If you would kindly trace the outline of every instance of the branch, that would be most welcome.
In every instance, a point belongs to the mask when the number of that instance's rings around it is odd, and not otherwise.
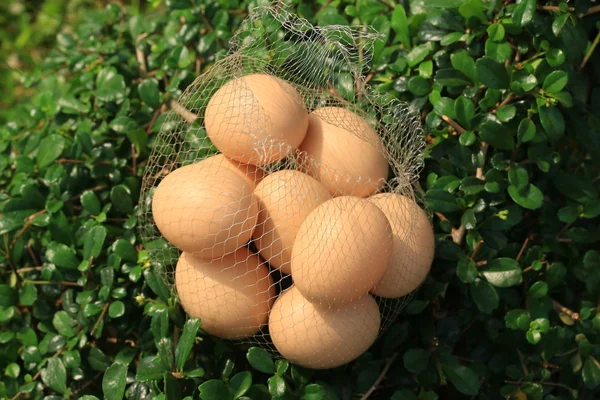
[[[451,126],[452,126],[457,133],[460,134],[464,133],[467,130],[464,128],[459,124],[455,121],[449,117],[445,115],[442,115],[442,119]]]
[[[595,13],[600,12],[600,5],[596,5],[588,9],[588,11],[583,15],[590,15]]]
[[[24,284],[39,285],[46,285],[53,284],[67,286],[73,286],[77,287],[81,286],[76,282],[68,281],[38,281],[24,280],[23,282]]]
[[[390,368],[393,362],[394,362],[398,355],[398,353],[394,353],[388,360],[385,365],[381,373],[377,379],[369,389],[360,399],[360,400],[364,400],[368,399],[371,395],[377,388],[381,382],[382,382]]]
[[[525,240],[516,258],[516,260],[518,263],[523,254],[529,242],[529,235]]]
[[[482,167],[478,167],[476,171],[476,177],[481,180],[484,180],[485,182],[485,177],[483,171],[483,165]],[[482,142],[481,146],[481,150],[483,154],[484,163],[487,153],[488,149],[488,145],[486,142]]]
[[[108,309],[110,303],[108,301],[104,306],[100,315],[98,319],[92,329],[90,333],[90,336],[93,336],[98,328],[106,313]]]
[[[576,321],[580,319],[579,313],[574,312],[571,310],[565,307],[561,304],[555,300],[552,300],[552,304],[554,309],[557,313],[563,313],[570,317],[573,321]]]
[[[64,346],[63,348],[56,352],[51,358],[55,358],[62,354],[66,349]],[[33,377],[31,381],[32,382],[36,381],[41,375],[41,373],[42,369],[40,369]],[[15,400],[19,398],[24,393],[20,392],[13,397],[12,398],[11,400]]]
[[[560,11],[560,7],[558,6],[542,5],[538,5],[537,8],[538,10],[551,11]],[[568,11],[572,12],[576,10],[575,9],[574,7],[570,7],[569,6]]]
[[[579,67],[581,71],[585,66],[591,57],[596,47],[600,41],[600,30],[597,35],[589,49],[587,51]]]
[[[176,101],[175,100],[171,100],[170,105],[172,110],[185,120],[187,123],[192,124],[198,117],[197,115],[188,110],[182,105]]]

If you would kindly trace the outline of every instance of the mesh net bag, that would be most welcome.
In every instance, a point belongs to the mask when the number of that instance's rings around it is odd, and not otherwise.
[[[172,106],[153,147],[143,180],[140,226],[145,247],[189,316],[201,318],[203,331],[222,338],[261,345],[292,362],[312,368],[328,368],[344,364],[362,354],[389,325],[427,275],[433,258],[434,239],[428,216],[419,205],[413,186],[421,169],[424,140],[418,112],[392,98],[372,91],[364,78],[378,34],[368,27],[339,26],[315,27],[276,4],[255,9],[245,20],[230,44],[229,54],[196,79]]]

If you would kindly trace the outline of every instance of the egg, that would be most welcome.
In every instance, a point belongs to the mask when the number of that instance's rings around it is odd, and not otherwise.
[[[255,188],[255,185],[261,181],[264,176],[264,172],[259,168],[250,164],[243,164],[229,159],[222,154],[218,154],[207,158],[199,162],[203,167],[217,169],[223,166],[228,168],[240,175],[251,188]]]
[[[202,329],[211,334],[226,339],[241,339],[255,334],[267,323],[269,311],[276,294],[274,284],[267,267],[261,263],[259,258],[244,247],[219,259],[208,261],[193,254],[182,252],[176,267],[175,276],[176,287],[181,305],[190,317],[201,319]]]
[[[292,277],[299,291],[311,302],[327,304],[340,304],[347,303],[368,293],[382,277],[389,265],[393,248],[392,229],[384,213],[370,201],[358,197],[342,196],[327,201],[316,208],[308,215],[300,227],[292,248],[291,263]]]
[[[253,233],[253,239],[262,257],[269,262],[270,266],[276,268],[287,274],[291,272],[290,265],[292,246],[302,223],[311,211],[331,197],[328,191],[315,179],[301,172],[292,170],[280,170],[266,177],[257,185],[254,193],[259,201],[259,210],[257,226]]]
[[[314,110],[309,117],[309,126],[305,139],[299,148],[306,156],[307,161],[301,163],[301,169],[313,176],[325,186],[333,196],[350,195],[361,197],[366,197],[376,192],[383,187],[387,179],[389,166],[383,151],[383,146],[377,132],[363,119],[355,113],[340,107],[324,107]]]
[[[211,97],[205,111],[205,126],[207,135],[215,146],[227,157],[246,164],[263,165],[281,160],[298,147],[306,135],[308,123],[308,114],[301,96],[293,86],[281,79],[265,74],[251,74],[227,82]]]
[[[333,368],[347,363],[357,358],[371,346],[378,335],[381,319],[378,305],[370,295],[366,295],[351,303],[333,308],[323,307],[310,303],[300,292],[295,285],[280,295],[273,306],[268,323],[270,336],[275,347],[281,355],[291,362],[308,368],[319,369]]]
[[[390,298],[405,296],[417,288],[425,279],[430,269],[434,257],[435,243],[434,233],[430,222],[424,211],[412,200],[402,195],[389,193],[383,193],[370,197],[369,201],[379,207],[387,217],[391,225],[394,237],[394,247],[390,266],[381,280],[371,292],[378,296]]]
[[[258,202],[250,186],[242,175],[229,166],[197,163],[176,169],[167,175],[160,183],[153,194],[152,213],[156,225],[163,236],[172,244],[181,250],[211,259],[233,252],[249,241],[256,224],[258,213]]]

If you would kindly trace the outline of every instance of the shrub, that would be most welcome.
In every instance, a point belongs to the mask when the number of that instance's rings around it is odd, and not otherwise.
[[[24,79],[36,92],[29,100],[5,112],[9,120],[0,130],[0,220],[2,281],[0,288],[0,357],[3,375],[0,396],[7,398],[105,397],[111,399],[169,398],[334,399],[362,398],[401,399],[472,398],[593,399],[600,380],[600,255],[596,249],[600,238],[598,89],[597,16],[589,1],[539,3],[468,0],[413,0],[396,7],[389,1],[328,1],[318,5],[295,2],[295,11],[319,25],[369,23],[386,36],[377,43],[369,83],[380,92],[406,101],[421,110],[428,135],[426,168],[420,179],[424,197],[433,213],[438,248],[431,275],[391,329],[363,356],[348,366],[318,373],[275,361],[261,348],[243,348],[205,335],[198,320],[187,320],[142,249],[137,233],[137,203],[143,170],[154,139],[171,101],[201,72],[226,54],[226,43],[250,4],[236,1],[165,0],[139,15],[115,4],[85,14],[81,22],[61,30],[52,49],[36,71]],[[353,92],[342,74],[339,79],[342,96]]]

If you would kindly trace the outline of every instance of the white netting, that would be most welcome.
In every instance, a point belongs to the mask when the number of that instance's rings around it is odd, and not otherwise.
[[[427,215],[417,204],[413,187],[422,166],[423,135],[417,111],[367,87],[364,76],[377,34],[367,27],[330,26],[318,28],[277,6],[253,10],[231,42],[230,53],[192,83],[173,106],[155,142],[143,179],[140,227],[153,264],[159,265],[188,315],[201,318],[203,330],[217,336],[261,345],[295,363],[321,369],[338,365],[358,357],[386,329],[428,273],[433,256],[433,234]]]

